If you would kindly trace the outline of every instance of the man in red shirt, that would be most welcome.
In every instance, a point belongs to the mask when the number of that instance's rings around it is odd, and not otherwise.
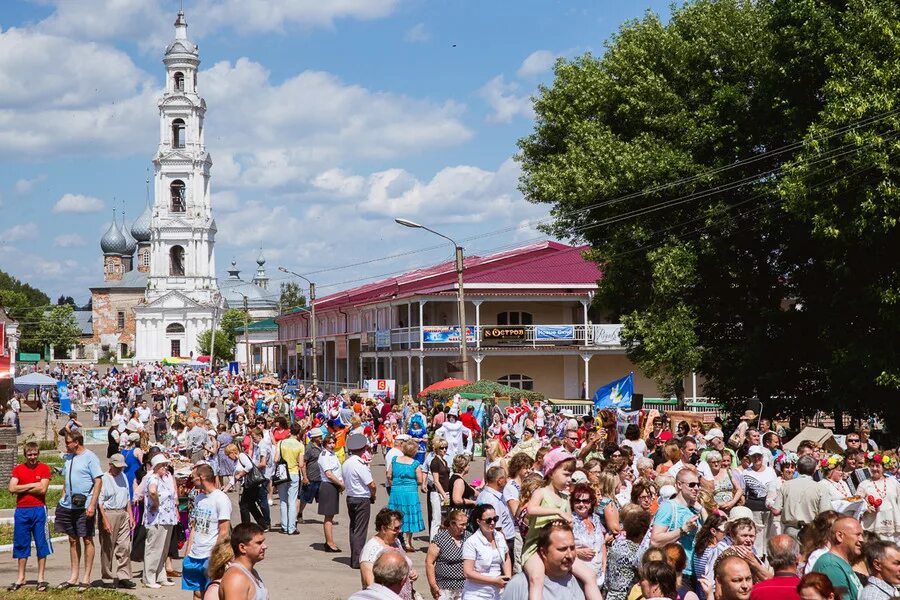
[[[470,405],[465,412],[459,417],[462,424],[475,434],[480,434],[481,428],[474,414],[474,406]]]
[[[38,558],[38,591],[47,591],[50,585],[45,579],[46,558],[52,551],[47,526],[47,512],[45,497],[51,477],[49,465],[39,462],[39,445],[35,442],[28,442],[25,446],[24,451],[26,462],[15,467],[12,472],[8,488],[9,492],[17,495],[16,509],[14,515],[13,556],[18,561],[18,576],[16,582],[8,587],[8,591],[14,591],[25,585],[27,561],[31,553],[32,538],[35,545]]]
[[[800,580],[798,576],[798,565],[800,557],[800,547],[796,540],[785,534],[780,534],[770,539],[767,544],[767,555],[769,563],[774,572],[774,577],[760,582],[754,585],[751,592],[750,600],[801,600],[796,590]]]

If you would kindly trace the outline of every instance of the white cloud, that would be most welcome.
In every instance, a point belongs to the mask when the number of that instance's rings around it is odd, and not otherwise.
[[[488,121],[507,123],[511,122],[514,117],[519,116],[534,118],[532,102],[529,96],[517,95],[520,86],[514,82],[507,83],[503,75],[498,75],[482,87],[479,93],[486,101],[494,112],[488,117]]]
[[[313,186],[321,190],[332,192],[339,196],[349,197],[359,195],[362,191],[365,184],[365,178],[357,175],[349,175],[340,169],[331,169],[316,176],[311,182]]]
[[[79,247],[84,246],[87,244],[80,235],[76,233],[57,235],[54,240],[54,246],[62,248]]]
[[[419,43],[428,41],[431,37],[424,24],[425,23],[418,23],[404,33],[404,41],[411,43]]]
[[[233,191],[229,191],[212,192],[211,203],[214,211],[224,211],[226,212],[235,210],[239,208],[239,196]]]
[[[38,184],[46,180],[47,176],[43,174],[31,179],[22,178],[16,181],[14,188],[17,194],[21,195],[30,193]]]
[[[400,0],[253,0],[194,0],[186,9],[189,37],[196,40],[221,29],[230,29],[243,34],[273,32],[282,32],[291,27],[311,28],[331,28],[338,19],[370,20],[386,17],[395,10]],[[49,0],[55,7],[55,11],[38,25],[39,30],[82,39],[136,41],[143,51],[161,51],[172,36],[176,13],[175,4],[141,0]]]
[[[12,242],[24,240],[28,240],[37,238],[39,231],[36,224],[30,222],[28,223],[16,225],[0,233],[0,239],[1,239],[7,242]]]
[[[80,194],[74,194],[66,193],[56,203],[53,208],[53,213],[90,213],[102,211],[105,206],[103,201],[97,198]]]
[[[524,78],[531,78],[541,74],[551,69],[554,65],[558,55],[548,50],[537,50],[529,55],[522,63],[517,72],[518,76]]]
[[[459,144],[471,138],[472,133],[459,119],[463,108],[454,102],[434,103],[345,83],[332,74],[318,71],[304,71],[278,84],[273,84],[266,69],[260,64],[242,57],[236,63],[220,62],[200,75],[200,85],[210,107],[207,132],[213,132],[207,139],[214,160],[218,185],[231,186],[251,185],[274,188],[306,181],[325,170],[355,159],[385,160],[418,153],[431,148]]]

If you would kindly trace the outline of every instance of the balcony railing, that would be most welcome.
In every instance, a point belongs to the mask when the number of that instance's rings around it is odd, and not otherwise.
[[[468,330],[469,347],[503,348],[508,347],[557,347],[564,346],[621,348],[621,324],[584,325],[580,324],[542,324],[509,326],[488,324],[479,326],[469,325]],[[364,351],[419,348],[420,343],[426,348],[439,348],[459,345],[459,328],[455,326],[426,326],[423,332],[421,327],[409,327],[371,332],[363,338]]]

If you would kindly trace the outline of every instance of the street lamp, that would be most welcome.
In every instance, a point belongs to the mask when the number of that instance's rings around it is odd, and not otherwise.
[[[240,292],[236,292],[243,298],[244,320],[244,337],[247,369],[247,373],[251,375],[251,362],[249,338],[249,310],[248,297],[244,294]]]
[[[279,265],[278,270],[287,274],[293,275],[306,281],[309,286],[309,295],[310,317],[311,324],[310,331],[312,339],[312,373],[313,385],[318,386],[317,371],[317,330],[315,308],[315,284],[303,275],[287,269]]]
[[[460,331],[460,354],[462,363],[463,379],[469,380],[469,369],[467,357],[467,339],[466,316],[464,294],[463,279],[464,259],[463,248],[459,245],[451,238],[430,228],[407,219],[399,218],[395,218],[396,223],[403,226],[416,229],[422,229],[447,240],[455,247],[455,255],[458,290],[457,296],[458,308],[458,315]],[[420,323],[420,327],[424,324]]]

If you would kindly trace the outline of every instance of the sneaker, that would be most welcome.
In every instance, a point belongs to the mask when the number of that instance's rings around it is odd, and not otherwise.
[[[162,586],[174,586],[175,584],[175,582],[169,579],[164,580],[166,581],[160,582],[161,587]]]
[[[153,582],[155,583],[150,583],[144,582],[144,586],[151,589],[160,589],[162,586],[160,584]]]
[[[117,588],[128,589],[136,589],[136,584],[131,580],[119,580],[117,584]]]

